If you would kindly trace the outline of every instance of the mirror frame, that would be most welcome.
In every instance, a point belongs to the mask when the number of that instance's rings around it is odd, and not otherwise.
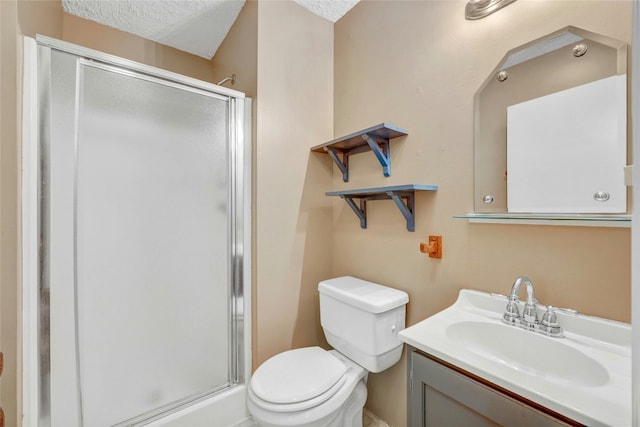
[[[627,43],[613,38],[571,26],[567,26],[561,29],[509,50],[479,88],[474,97],[474,211],[476,215],[491,214],[498,214],[506,217],[510,215],[507,211],[506,154],[506,106],[525,101],[590,82],[605,77],[624,74],[628,76]],[[611,59],[605,64],[595,61],[570,64],[564,60],[560,68],[554,71],[554,77],[541,88],[530,86],[530,94],[520,94],[520,90],[511,93],[517,93],[510,102],[504,105],[504,112],[498,107],[493,114],[505,116],[498,117],[492,133],[487,131],[487,120],[481,112],[482,106],[486,109],[488,101],[482,99],[483,95],[487,98],[488,90],[499,84],[498,73],[504,70],[515,71],[517,66],[522,69],[525,64],[537,59],[540,63],[553,61],[554,66],[561,55],[570,54],[575,44],[586,38],[595,59],[599,48],[606,55],[615,56],[615,63]],[[629,104],[630,98],[627,94],[627,159],[631,158],[629,141],[630,133]],[[484,203],[483,198],[489,195],[493,197],[492,203]],[[535,48],[541,46],[552,46],[546,51]],[[577,66],[583,67],[580,73],[574,72]],[[566,34],[577,36],[573,41]],[[528,214],[528,216],[546,216],[550,215]],[[585,64],[591,67],[583,72]],[[628,200],[627,213],[631,205]],[[483,129],[482,118],[486,122]],[[606,216],[617,216],[610,214],[602,214]],[[627,83],[627,92],[631,89]],[[631,193],[627,190],[627,199]]]

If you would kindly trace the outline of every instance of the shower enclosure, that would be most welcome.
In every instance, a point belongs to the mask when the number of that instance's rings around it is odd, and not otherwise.
[[[25,44],[25,122],[37,123],[37,131],[25,130],[24,160],[23,197],[25,320],[25,414],[33,426],[97,426],[162,424],[186,414],[195,421],[193,408],[202,408],[243,386],[248,372],[248,299],[245,294],[245,277],[249,284],[249,161],[248,102],[241,93],[46,38]],[[201,411],[207,425],[225,425],[243,418],[244,398],[237,415]],[[232,404],[219,404],[227,412]]]

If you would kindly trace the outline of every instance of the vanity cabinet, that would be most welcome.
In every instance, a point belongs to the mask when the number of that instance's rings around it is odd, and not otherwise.
[[[427,355],[408,345],[408,427],[438,427],[457,426],[474,427],[497,426],[518,427],[541,426],[581,426],[581,424],[565,418],[521,397],[495,386],[460,369],[431,356]]]

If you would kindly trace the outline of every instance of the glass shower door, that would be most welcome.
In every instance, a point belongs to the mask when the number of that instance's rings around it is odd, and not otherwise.
[[[51,51],[50,140],[42,149],[47,153],[49,167],[43,178],[45,247],[47,270],[45,288],[50,289],[50,307],[50,425],[115,426],[145,418],[230,385],[233,381],[232,272],[233,207],[230,138],[231,102],[229,98],[167,80],[81,58],[64,52]]]

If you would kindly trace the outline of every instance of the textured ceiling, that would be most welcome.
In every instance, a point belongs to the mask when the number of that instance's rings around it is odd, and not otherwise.
[[[241,0],[62,0],[65,12],[137,35],[209,59],[213,56],[233,24],[245,2]]]
[[[137,35],[208,59],[212,58],[234,23],[246,0],[61,0],[65,12]],[[334,23],[359,2],[359,0],[293,0],[314,13]]]

